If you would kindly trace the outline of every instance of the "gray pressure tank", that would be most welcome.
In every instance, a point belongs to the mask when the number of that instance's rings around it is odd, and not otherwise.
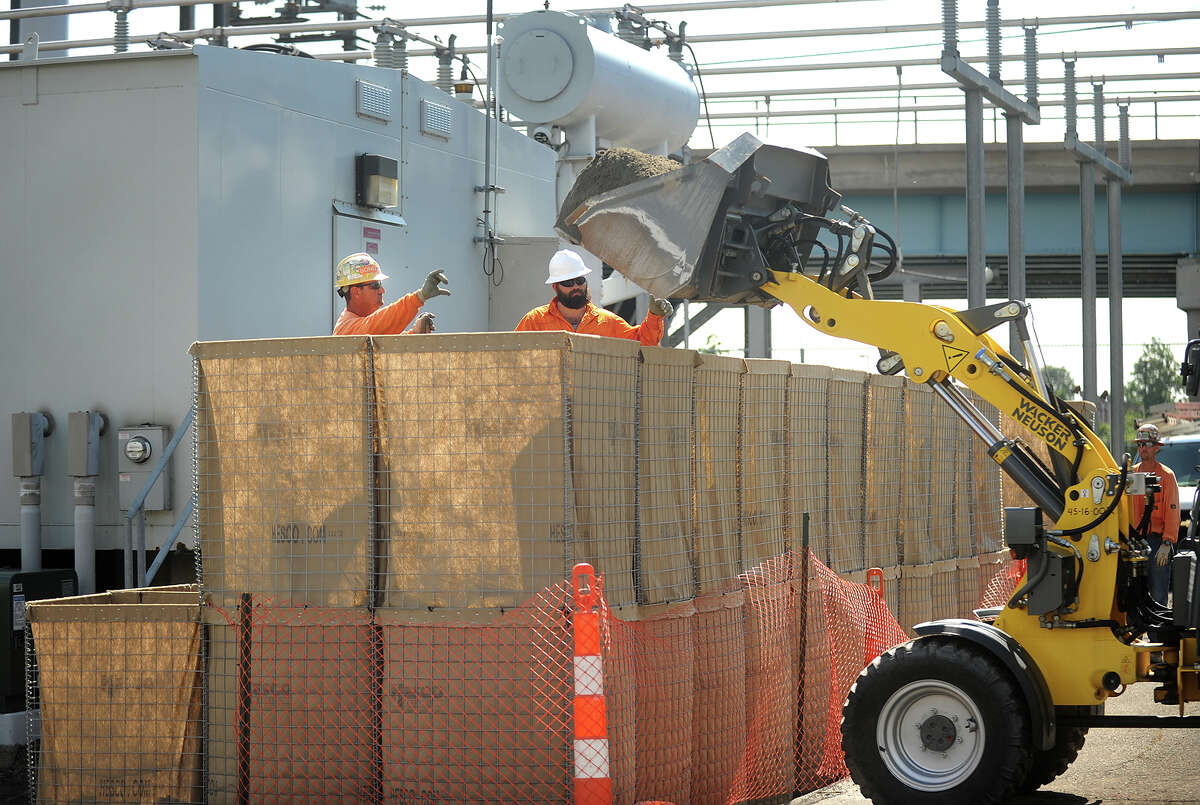
[[[585,18],[569,13],[540,10],[508,18],[499,28],[503,35],[497,91],[500,103],[523,122],[568,127],[583,123],[593,114],[596,119],[596,136],[615,144],[653,152],[665,143],[668,151],[678,150],[689,138],[699,118],[699,93],[685,68],[659,53],[650,52],[590,26]]]

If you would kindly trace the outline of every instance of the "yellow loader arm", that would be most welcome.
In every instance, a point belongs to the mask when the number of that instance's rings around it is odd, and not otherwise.
[[[816,151],[766,146],[748,133],[696,164],[600,192],[561,216],[568,226],[559,230],[651,293],[661,297],[767,306],[784,302],[815,330],[881,348],[879,371],[927,384],[985,443],[992,458],[1029,496],[1036,507],[1005,509],[1005,539],[1015,555],[1028,560],[1028,574],[1003,611],[986,616],[1010,647],[996,656],[1015,659],[1013,668],[1029,667],[1046,695],[1029,707],[1042,731],[1034,743],[1052,740],[1053,717],[1036,718],[1045,705],[1091,707],[1130,683],[1158,675],[1138,637],[1165,629],[1195,656],[1195,624],[1180,628],[1148,592],[1146,550],[1136,524],[1129,523],[1129,496],[1154,489],[1154,479],[1130,474],[1127,459],[1118,464],[1088,424],[1045,386],[1040,355],[1027,321],[1028,305],[1016,300],[962,312],[927,304],[875,300],[872,286],[899,264],[899,249],[891,238],[844,205],[829,185],[826,159]],[[1048,465],[974,407],[965,387],[1032,432],[1048,449]],[[918,625],[917,631],[972,636],[987,644],[978,621]],[[987,333],[1005,322],[1016,328],[1025,354],[1018,360]],[[1200,700],[1194,673],[1189,684],[1179,681],[1178,696]]]

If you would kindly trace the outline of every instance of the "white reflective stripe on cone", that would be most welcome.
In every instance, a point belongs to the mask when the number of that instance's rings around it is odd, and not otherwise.
[[[608,743],[607,739],[575,739],[574,744],[574,779],[609,778]]]
[[[601,657],[596,655],[574,656],[574,692],[576,696],[585,695],[591,695],[598,696],[603,695],[603,673]]]

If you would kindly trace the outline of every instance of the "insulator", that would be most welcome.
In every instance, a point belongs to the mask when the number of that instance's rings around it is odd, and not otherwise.
[[[407,71],[408,67],[407,38],[401,35],[393,44],[392,64],[394,68]]]
[[[1034,105],[1038,104],[1038,58],[1036,28],[1032,27],[1024,28],[1025,36],[1025,76],[1026,98],[1027,102]]]
[[[1098,83],[1093,85],[1093,109],[1095,129],[1095,145],[1097,149],[1103,151],[1105,143],[1104,100],[1103,84]]]
[[[436,85],[438,89],[453,95],[453,90],[452,67],[448,51],[443,50],[439,54],[439,60],[437,74]]]
[[[127,52],[129,44],[129,35],[128,12],[124,9],[118,9],[115,13],[114,40],[114,53],[121,53]]]
[[[943,0],[943,18],[944,52],[958,54],[958,43],[957,0]]]
[[[1075,81],[1075,63],[1067,60],[1064,64],[1064,77],[1066,130],[1068,134],[1077,135],[1077,99]]]
[[[985,21],[987,41],[987,56],[989,77],[996,81],[1000,81],[1001,48],[1000,37],[1000,19],[999,0],[988,0],[987,4]]]
[[[385,31],[381,31],[377,36],[374,53],[374,58],[376,66],[386,68],[390,68],[394,66],[393,54],[392,50],[393,46],[393,38],[391,34]]]

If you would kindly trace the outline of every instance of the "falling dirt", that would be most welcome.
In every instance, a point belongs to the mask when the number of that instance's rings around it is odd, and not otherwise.
[[[575,243],[580,243],[580,233],[575,226],[566,224],[566,220],[582,202],[593,196],[603,194],[631,183],[663,174],[681,168],[681,164],[668,158],[646,154],[629,148],[619,147],[605,150],[590,161],[576,179],[561,208],[555,225],[557,229]]]

